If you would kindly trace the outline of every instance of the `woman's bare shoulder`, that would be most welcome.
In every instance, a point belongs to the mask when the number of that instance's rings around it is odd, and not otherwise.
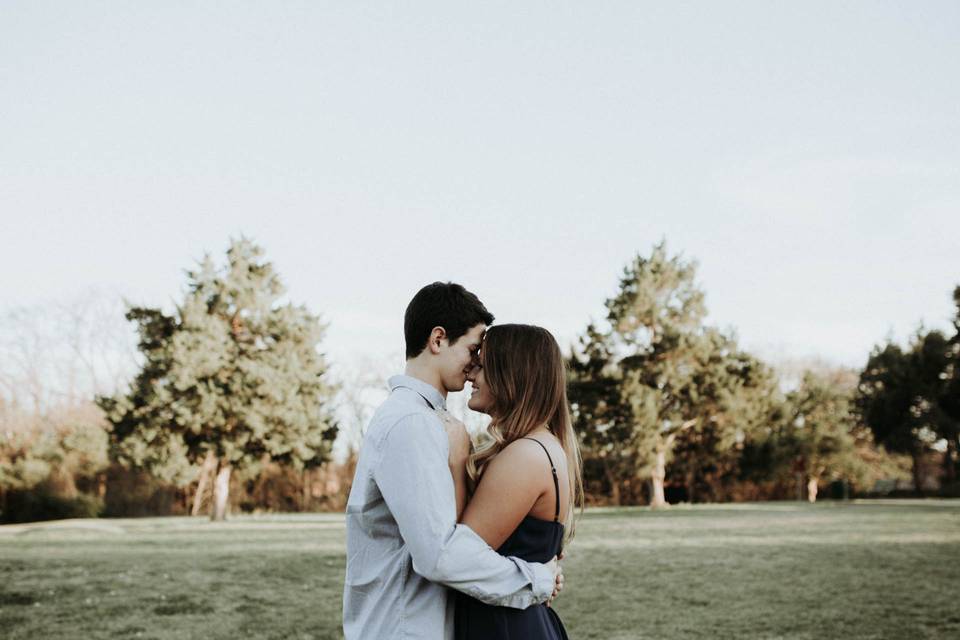
[[[513,470],[518,467],[529,470],[533,474],[538,474],[543,467],[549,469],[552,461],[554,467],[565,467],[565,460],[562,445],[552,434],[537,433],[528,437],[520,438],[510,443],[491,460],[488,466],[490,470],[497,468]],[[545,455],[544,446],[549,454],[549,458]]]
[[[550,432],[546,431],[538,431],[528,437],[535,438],[543,447],[531,442],[537,449],[542,457],[547,458],[544,455],[544,448],[545,448],[553,465],[558,469],[566,467],[566,456],[563,445],[557,437]]]
[[[491,459],[483,476],[509,476],[514,479],[533,480],[542,478],[542,467],[550,468],[542,447],[537,442],[524,438],[520,438],[505,446],[499,453]]]
[[[518,438],[504,447],[492,460],[490,464],[497,463],[501,464],[508,463],[512,464],[532,462],[538,456],[543,457],[543,450],[539,444],[527,438]]]

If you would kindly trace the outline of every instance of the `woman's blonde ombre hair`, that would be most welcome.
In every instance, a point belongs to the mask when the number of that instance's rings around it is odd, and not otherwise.
[[[492,419],[487,431],[488,437],[468,459],[467,468],[472,490],[479,481],[487,463],[512,442],[526,436],[539,427],[546,426],[561,444],[565,453],[569,488],[569,509],[562,518],[567,539],[572,537],[574,529],[574,507],[583,508],[582,463],[576,434],[573,429],[567,397],[565,363],[557,342],[547,330],[537,326],[518,324],[503,324],[487,329],[480,352],[485,382],[494,401],[488,411]]]

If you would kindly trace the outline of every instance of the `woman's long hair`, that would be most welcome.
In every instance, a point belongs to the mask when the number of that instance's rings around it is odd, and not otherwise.
[[[489,438],[468,458],[467,467],[472,489],[478,483],[487,463],[512,442],[526,436],[539,427],[546,426],[561,444],[565,453],[569,488],[569,510],[562,518],[567,538],[572,537],[574,529],[574,507],[583,508],[582,463],[576,434],[573,429],[567,397],[565,363],[556,340],[547,330],[536,326],[517,324],[503,324],[488,328],[482,344],[480,356],[485,378],[493,403],[488,412],[492,419],[487,431]]]

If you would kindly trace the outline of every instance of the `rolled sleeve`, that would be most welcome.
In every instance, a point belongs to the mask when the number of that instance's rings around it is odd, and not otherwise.
[[[457,524],[453,481],[447,464],[448,450],[447,437],[438,419],[425,412],[404,416],[391,428],[381,444],[379,460],[374,469],[374,479],[399,528],[401,536],[411,555],[414,571],[425,578],[461,591],[488,604],[522,609],[547,600],[553,592],[554,578],[550,569],[544,565],[498,554],[467,526]]]
[[[467,525],[457,524],[439,557],[435,573],[436,580],[465,593],[487,604],[522,609],[549,599],[553,592],[555,581],[552,571],[545,565],[538,563],[530,563],[518,558],[501,556]],[[502,561],[487,566],[477,561],[489,554]]]

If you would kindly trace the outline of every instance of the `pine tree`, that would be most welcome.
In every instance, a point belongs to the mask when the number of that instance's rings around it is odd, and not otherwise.
[[[921,329],[916,333],[907,351],[892,342],[874,348],[864,369],[860,375],[856,405],[863,422],[871,429],[877,442],[890,452],[909,454],[913,461],[913,477],[916,490],[922,493],[924,484],[923,458],[939,438],[947,437],[956,432],[956,423],[950,415],[950,377],[952,349],[950,341],[940,331],[925,331]]]
[[[708,328],[707,335],[712,337],[712,345],[695,376],[690,390],[697,395],[688,401],[699,409],[700,417],[692,427],[682,432],[676,439],[670,477],[686,486],[687,500],[692,502],[702,499],[720,501],[726,499],[725,490],[738,479],[745,444],[767,432],[782,411],[782,395],[779,391],[777,378],[771,369],[752,355],[740,349],[732,338]]]
[[[821,482],[827,479],[847,479],[859,474],[864,463],[857,450],[856,432],[858,425],[853,409],[854,382],[845,380],[856,375],[842,370],[829,377],[807,372],[798,388],[787,395],[785,422],[780,445],[793,461],[793,467],[799,478],[798,495],[802,494],[802,486],[806,485],[806,494],[808,502],[815,502]]]
[[[720,437],[729,442],[744,424],[731,417],[735,408],[745,402],[740,390],[751,383],[743,359],[732,338],[704,325],[704,295],[695,282],[696,264],[668,254],[664,242],[655,246],[649,257],[638,256],[625,268],[617,294],[606,301],[608,330],[590,325],[570,363],[570,393],[575,422],[587,455],[586,468],[601,467],[615,503],[620,501],[620,489],[639,477],[649,479],[651,506],[665,506],[664,486],[666,468],[679,438],[692,431],[721,430]]]
[[[948,351],[948,363],[944,373],[944,380],[943,391],[940,403],[945,414],[945,419],[941,426],[941,435],[945,438],[947,445],[945,460],[945,475],[948,482],[955,482],[957,478],[958,452],[960,448],[960,285],[954,289],[953,298],[956,309],[956,314],[954,318],[954,333],[949,342]]]
[[[264,459],[309,469],[326,461],[337,430],[331,405],[335,390],[328,380],[326,359],[318,349],[326,327],[304,307],[280,302],[285,290],[271,264],[261,260],[264,251],[246,238],[231,242],[226,265],[218,268],[208,256],[196,270],[189,271],[186,295],[173,316],[152,308],[130,308],[126,317],[138,325],[143,366],[127,393],[98,399],[111,424],[112,457],[126,465],[144,468],[163,479],[183,484],[190,481],[198,464],[216,470],[213,519],[226,517],[230,477],[234,470],[254,472]]]

